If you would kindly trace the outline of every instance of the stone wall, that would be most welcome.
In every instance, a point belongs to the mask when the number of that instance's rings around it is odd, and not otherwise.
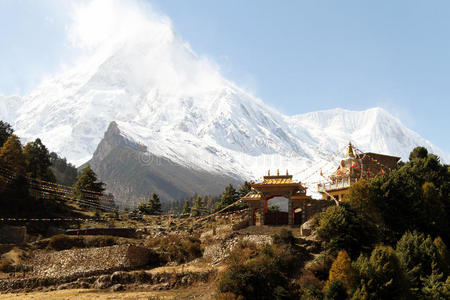
[[[147,248],[131,245],[115,245],[115,246],[96,248],[66,250],[48,253],[43,252],[36,254],[33,260],[33,274],[39,277],[52,277],[69,276],[73,274],[106,270],[132,269],[145,265],[149,262],[150,252]]]

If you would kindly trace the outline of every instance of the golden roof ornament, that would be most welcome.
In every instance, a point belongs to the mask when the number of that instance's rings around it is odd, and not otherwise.
[[[349,142],[348,151],[347,153],[348,157],[355,158],[355,155],[353,150],[353,146],[352,146],[351,142]]]

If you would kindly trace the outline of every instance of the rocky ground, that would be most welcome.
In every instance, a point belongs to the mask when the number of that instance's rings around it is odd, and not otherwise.
[[[14,248],[2,255],[2,259],[13,256],[15,269],[11,269],[7,272],[0,272],[0,299],[7,299],[72,299],[117,299],[212,299],[216,290],[215,280],[220,272],[226,268],[225,259],[238,243],[252,243],[258,246],[272,243],[272,235],[280,231],[282,227],[257,226],[247,227],[248,221],[244,218],[239,218],[216,221],[195,222],[195,220],[183,220],[165,219],[160,217],[151,221],[145,220],[137,229],[139,235],[137,239],[117,240],[118,245],[102,247],[80,248],[57,251],[49,248],[49,241],[44,240]],[[160,250],[146,248],[149,242],[168,235],[180,236],[198,236],[201,243],[202,256],[184,263],[169,260],[163,264],[153,261],[152,252]],[[299,228],[288,227],[298,236],[300,232]],[[304,240],[305,244],[310,247],[311,241]]]

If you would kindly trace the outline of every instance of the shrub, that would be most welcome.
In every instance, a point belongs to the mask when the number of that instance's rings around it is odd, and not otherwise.
[[[58,235],[56,235],[50,238],[47,247],[48,250],[54,250],[59,251],[74,248],[83,248],[84,246],[83,238],[74,237],[62,234]]]
[[[309,289],[318,290],[318,291],[322,290],[324,285],[322,281],[317,278],[311,270],[307,269],[304,269],[298,281],[298,284],[301,290],[305,290]]]
[[[156,248],[161,258],[167,262],[171,262],[184,263],[192,260],[202,256],[201,243],[199,239],[195,237],[181,237],[177,235],[169,235],[167,236],[153,239],[146,242],[146,247],[151,248]]]
[[[347,289],[343,282],[338,279],[333,279],[330,283],[328,288],[325,294],[325,299],[328,300],[344,300],[348,298]]]
[[[318,256],[308,268],[319,280],[324,281],[328,279],[329,275],[329,271],[331,267],[334,260],[334,258],[330,253],[329,251],[324,251],[323,253]]]
[[[242,245],[233,250],[229,258],[229,268],[222,275],[219,281],[219,291],[223,293],[232,293],[235,295],[242,296],[246,299],[289,299],[293,297],[296,290],[289,278],[299,270],[304,258],[303,254],[298,246],[287,244],[276,244],[264,247],[258,251],[254,249],[247,249]],[[287,239],[280,238],[280,241],[290,241],[289,234],[286,234]]]
[[[4,273],[11,272],[13,271],[12,261],[2,258],[0,261],[0,272],[6,272]]]
[[[274,235],[273,240],[274,243],[276,244],[283,245],[281,244],[290,245],[295,245],[296,240],[291,231],[284,228],[280,231],[280,233]]]
[[[232,293],[228,292],[226,293],[220,293],[220,294],[216,296],[216,300],[244,300],[244,297],[242,296],[238,296]]]

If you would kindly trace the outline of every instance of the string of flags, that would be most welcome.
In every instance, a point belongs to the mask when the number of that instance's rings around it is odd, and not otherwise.
[[[67,201],[71,201],[79,204],[83,204],[99,209],[110,211],[116,211],[116,208],[104,205],[96,202],[102,201],[103,195],[97,192],[90,193],[92,192],[87,190],[82,190],[82,193],[85,199],[86,200],[78,199],[72,197],[72,188],[67,186],[62,185],[34,179],[30,179],[29,177],[25,177],[29,180],[30,188],[33,192],[34,196],[38,196],[43,199],[49,200],[50,199],[54,199],[54,197],[58,197],[59,200]],[[12,171],[2,168],[0,168],[0,177],[5,183],[10,184],[14,179],[15,175]]]
[[[76,218],[0,218],[0,222],[10,221],[27,222],[31,222],[35,221],[42,222],[48,222],[67,221],[78,221],[82,222],[95,221],[105,220],[103,219],[96,219]]]

